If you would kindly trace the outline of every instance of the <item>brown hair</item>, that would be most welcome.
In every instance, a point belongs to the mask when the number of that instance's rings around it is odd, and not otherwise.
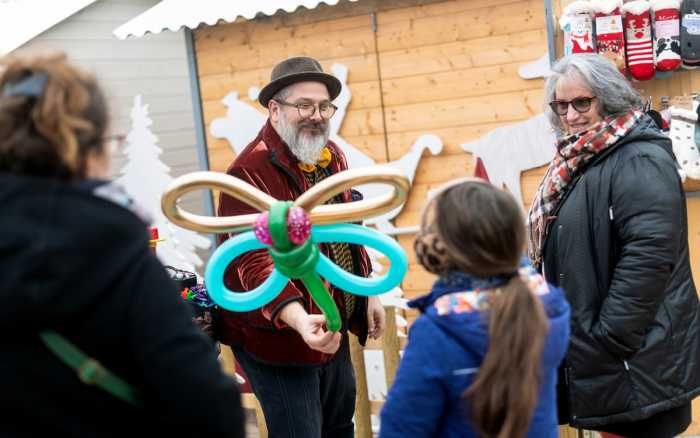
[[[512,196],[488,183],[469,181],[446,188],[435,199],[433,225],[449,256],[451,265],[461,271],[481,278],[499,275],[511,275],[510,280],[495,295],[489,309],[489,348],[472,385],[462,394],[473,426],[483,438],[516,438],[526,435],[536,404],[540,385],[540,371],[544,341],[548,328],[548,321],[542,303],[529,289],[517,273],[525,242],[525,222],[520,207]]]
[[[91,150],[101,151],[108,120],[108,113],[105,98],[94,77],[69,64],[62,54],[28,58],[10,58],[1,62],[0,89],[0,171],[68,180],[84,177],[86,155]],[[46,82],[38,97],[22,93],[7,93],[8,89],[37,74],[46,76]]]

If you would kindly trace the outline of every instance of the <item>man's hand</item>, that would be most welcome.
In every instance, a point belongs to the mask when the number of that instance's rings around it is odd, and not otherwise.
[[[367,317],[368,323],[368,336],[373,339],[378,339],[383,333],[385,326],[385,311],[379,298],[375,296],[368,297]]]
[[[323,330],[323,326],[327,323],[324,315],[308,314],[299,302],[295,301],[284,306],[279,314],[279,318],[301,335],[303,339],[310,348],[328,354],[333,354],[339,349],[341,338],[341,334]]]

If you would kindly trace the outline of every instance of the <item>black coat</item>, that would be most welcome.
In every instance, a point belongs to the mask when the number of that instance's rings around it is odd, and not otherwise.
[[[700,393],[700,312],[689,264],[686,200],[671,150],[671,141],[658,130],[650,118],[644,117],[630,133],[595,159],[576,182],[557,211],[544,247],[544,270],[546,278],[564,289],[572,308],[570,345],[560,376],[560,418],[578,427],[592,428],[601,425],[636,421],[687,403]]]
[[[68,184],[0,173],[0,265],[3,269],[0,283],[0,437],[208,436],[244,437],[243,414],[238,390],[234,381],[222,372],[211,342],[192,323],[190,310],[180,298],[176,287],[160,263],[149,251],[146,226],[136,215],[114,203]],[[47,328],[59,332],[114,373],[143,391],[145,408],[135,408],[97,387],[81,383],[75,372],[48,350],[37,335]]]

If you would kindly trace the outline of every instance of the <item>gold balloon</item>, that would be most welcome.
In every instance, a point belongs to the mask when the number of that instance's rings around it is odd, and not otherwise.
[[[323,180],[301,195],[293,204],[307,211],[313,224],[325,224],[354,222],[380,215],[392,210],[405,202],[410,186],[408,178],[399,170],[388,166],[374,166],[372,167],[348,170],[335,174]],[[171,222],[181,227],[200,232],[220,233],[237,232],[252,228],[258,214],[253,214],[219,217],[213,217],[193,214],[184,210],[178,206],[178,200],[184,195],[192,191],[204,189],[219,190],[249,205],[262,212],[269,210],[276,199],[245,182],[228,174],[208,171],[201,171],[184,175],[173,180],[163,195],[161,205],[164,214]],[[370,199],[339,204],[323,205],[328,200],[352,187],[369,183],[389,185],[393,187],[391,193]]]

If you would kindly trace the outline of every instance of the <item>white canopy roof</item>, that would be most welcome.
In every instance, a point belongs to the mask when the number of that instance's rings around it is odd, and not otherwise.
[[[159,33],[164,30],[177,31],[184,26],[193,30],[203,23],[214,26],[220,19],[232,23],[239,17],[246,19],[254,19],[258,14],[273,15],[281,10],[290,13],[294,12],[298,7],[303,6],[308,9],[316,8],[320,3],[335,5],[341,0],[257,0],[253,1],[245,0],[163,0],[158,4],[114,30],[114,35],[121,39],[125,39],[131,36],[140,37],[148,33]]]
[[[7,54],[25,43],[89,5],[97,0],[0,0],[0,56]]]

